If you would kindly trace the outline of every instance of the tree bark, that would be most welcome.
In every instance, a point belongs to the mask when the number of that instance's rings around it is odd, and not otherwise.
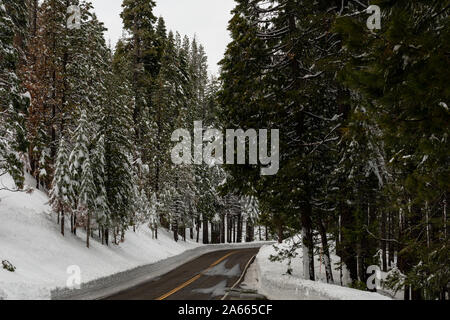
[[[325,268],[326,273],[327,283],[334,283],[334,279],[333,278],[331,262],[328,241],[326,231],[325,223],[321,220],[319,223],[319,230],[321,238],[322,247],[323,251]]]
[[[90,213],[88,210],[87,217],[87,222],[86,239],[86,245],[88,249],[90,245],[89,241],[91,232],[90,223]]]
[[[209,235],[208,224],[208,220],[204,214],[203,216],[203,244],[208,244],[209,242]]]
[[[64,217],[65,219],[64,208],[61,212],[61,233],[64,237],[64,231],[65,223],[64,219],[65,221]]]
[[[175,221],[173,226],[172,227],[174,234],[174,241],[177,242],[178,240],[178,221]]]
[[[221,229],[220,233],[221,231],[220,238],[221,236],[220,241],[221,243],[225,243],[225,214],[222,214],[221,217]]]
[[[237,242],[240,243],[242,242],[242,217],[240,213],[237,217]]]
[[[199,243],[200,226],[200,221],[199,217],[197,217],[196,228],[196,242]]]
[[[302,229],[302,239],[303,257],[304,279],[309,280],[315,281],[314,260],[314,247],[312,229],[312,223],[310,215],[311,211],[311,206],[307,205],[304,212],[303,211],[301,215]]]
[[[386,232],[386,214],[384,210],[382,210],[381,217],[381,226],[380,235],[381,233],[380,239],[381,257],[382,269],[385,273],[387,271],[386,248],[386,241],[382,239],[387,239]]]

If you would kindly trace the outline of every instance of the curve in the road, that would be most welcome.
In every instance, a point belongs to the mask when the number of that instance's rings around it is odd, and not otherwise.
[[[250,249],[242,249],[224,250],[206,254],[183,265],[154,280],[142,284],[109,297],[105,299],[112,300],[205,300],[226,298],[226,288],[236,287],[242,280],[244,272],[253,256],[258,252],[259,248],[252,248]]]

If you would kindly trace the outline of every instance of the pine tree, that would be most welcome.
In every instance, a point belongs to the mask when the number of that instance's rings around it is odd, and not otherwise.
[[[79,124],[73,135],[74,146],[70,155],[69,160],[70,165],[69,166],[72,182],[70,193],[71,197],[71,205],[74,210],[71,223],[72,223],[72,232],[76,235],[78,213],[80,197],[82,189],[81,185],[83,180],[83,169],[89,158],[89,124],[87,120],[87,116],[85,111],[82,111],[79,122]]]
[[[444,216],[448,185],[448,149],[446,141],[449,114],[446,102],[448,98],[448,73],[441,68],[441,61],[445,60],[448,44],[449,32],[448,3],[440,1],[399,1],[395,3],[382,3],[382,10],[387,13],[383,20],[383,28],[377,33],[363,32],[363,21],[348,18],[339,20],[336,28],[342,35],[348,48],[348,59],[342,77],[343,81],[360,94],[368,102],[367,111],[379,127],[389,161],[388,166],[393,176],[387,188],[390,200],[390,210],[398,212],[399,235],[394,240],[399,242],[397,269],[406,277],[394,277],[391,284],[395,287],[405,286],[405,300],[410,298],[409,287],[415,300],[426,294],[428,298],[441,297],[449,277],[447,272],[434,272],[443,267],[442,262],[448,258],[448,239],[442,236],[448,223],[445,219],[436,218]],[[435,281],[425,280],[432,274]]]
[[[21,85],[18,75],[18,52],[14,45],[14,39],[19,29],[27,26],[19,22],[19,13],[25,9],[23,1],[17,3],[0,1],[0,32],[1,36],[0,57],[0,121],[2,125],[0,129],[0,176],[9,173],[19,189],[23,188],[24,179],[23,176],[23,164],[20,158],[20,153],[26,151],[27,146],[25,126],[25,120],[30,97],[25,92]]]
[[[64,138],[61,138],[60,141],[57,158],[55,165],[55,172],[53,177],[52,188],[50,192],[50,202],[53,208],[58,213],[58,221],[60,217],[61,233],[64,237],[65,219],[65,215],[71,211],[71,201],[72,197],[71,194],[73,181],[72,181],[68,163],[69,165],[69,159],[68,148]]]
[[[82,167],[82,173],[80,187],[78,206],[77,210],[82,216],[84,224],[86,227],[86,245],[89,249],[89,241],[91,234],[91,220],[92,214],[96,209],[96,186],[94,182],[94,178],[91,166],[91,162],[88,154],[84,161]]]

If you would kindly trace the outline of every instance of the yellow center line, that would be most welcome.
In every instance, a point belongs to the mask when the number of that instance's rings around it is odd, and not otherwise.
[[[182,284],[177,287],[169,292],[163,295],[156,299],[157,300],[163,300],[177,292],[194,282],[200,278],[203,274],[205,272],[217,265],[227,258],[231,255],[235,253],[235,251],[233,251],[222,257],[209,266],[206,270],[203,271],[199,274]]]

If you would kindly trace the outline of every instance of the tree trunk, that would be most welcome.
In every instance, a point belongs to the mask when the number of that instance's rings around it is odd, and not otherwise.
[[[174,241],[177,242],[178,240],[178,221],[175,221],[173,226],[172,227],[174,234]]]
[[[327,283],[334,283],[334,279],[333,278],[331,262],[329,248],[325,225],[323,221],[319,221],[319,229],[323,251],[325,268],[326,273]]]
[[[383,209],[381,216],[381,221],[380,240],[381,256],[382,271],[386,272],[387,270],[386,251],[386,241],[382,239],[386,239],[386,214],[384,210]]]
[[[389,241],[387,245],[388,247],[388,257],[387,261],[388,263],[388,267],[391,268],[394,261],[394,248],[393,241]],[[392,218],[393,220],[393,215],[391,211],[388,214],[388,239],[394,239],[393,227],[393,223]]]
[[[109,228],[105,228],[105,242],[108,247],[109,245]]]
[[[220,241],[221,243],[225,243],[225,214],[222,214],[221,217],[221,222],[220,229],[221,227],[220,236]]]
[[[209,235],[208,224],[208,220],[204,214],[203,216],[203,244],[208,244],[209,242]]]
[[[280,222],[277,227],[277,234],[278,232],[277,237],[278,243],[282,243],[284,239],[283,238],[283,226]]]
[[[74,214],[73,217],[73,234],[76,235],[77,228],[76,223],[77,223],[76,214]]]
[[[405,301],[409,301],[410,299],[410,289],[409,285],[405,285],[404,290],[404,299]]]
[[[64,210],[62,210],[61,213],[61,233],[64,237],[64,233],[65,221],[64,222],[65,218]]]
[[[252,242],[254,239],[254,227],[252,223],[249,219],[247,219],[246,224],[246,242]]]
[[[91,243],[89,243],[91,231],[90,224],[90,213],[88,210],[87,217],[87,222],[86,239],[86,245],[88,249],[90,244]]]
[[[232,222],[232,242],[235,243],[236,243],[236,219],[233,215]]]
[[[303,265],[304,279],[309,280],[315,281],[314,260],[314,247],[312,229],[312,224],[310,216],[310,206],[308,206],[305,211],[301,214],[302,226],[302,237],[303,259]]]
[[[240,213],[237,218],[237,242],[240,243],[242,242],[242,217]]]
[[[196,228],[196,242],[199,243],[200,226],[200,221],[199,217],[197,217]]]

